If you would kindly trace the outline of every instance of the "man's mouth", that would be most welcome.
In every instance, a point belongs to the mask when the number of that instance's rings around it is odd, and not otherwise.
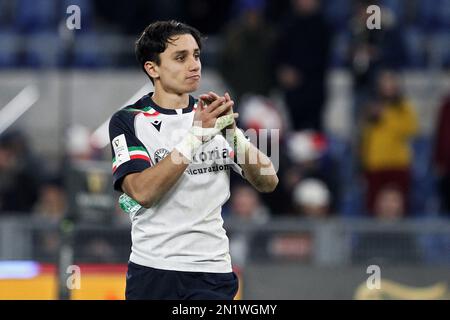
[[[187,78],[187,79],[192,80],[198,80],[202,77],[199,75],[193,75],[188,77]]]

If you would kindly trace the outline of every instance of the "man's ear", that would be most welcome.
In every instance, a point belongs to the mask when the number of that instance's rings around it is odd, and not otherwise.
[[[155,62],[150,61],[146,61],[148,62],[145,62],[144,67],[146,71],[149,76],[155,79],[155,78],[159,78],[159,69]]]

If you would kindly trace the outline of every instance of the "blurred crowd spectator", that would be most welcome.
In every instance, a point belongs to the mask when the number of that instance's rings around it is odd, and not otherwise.
[[[42,185],[39,191],[39,196],[35,205],[33,209],[33,213],[38,217],[53,225],[58,225],[64,217],[67,211],[67,204],[65,190],[62,179],[58,177],[53,178],[49,178],[43,181]]]
[[[408,208],[411,185],[411,167],[413,161],[411,147],[412,140],[418,131],[418,120],[413,107],[402,91],[398,75],[394,72],[386,70],[380,72],[377,78],[377,93],[365,108],[364,116],[362,122],[360,147],[361,165],[365,178],[367,190],[367,209],[370,213],[374,214],[375,200],[382,189],[388,185],[394,185],[401,193],[403,201]]]
[[[439,113],[437,118],[433,162],[438,181],[438,190],[440,198],[441,211],[446,213],[447,215],[450,214],[450,124],[450,95],[447,95],[444,99],[440,108]]]
[[[381,68],[395,70],[401,68],[406,60],[406,50],[404,40],[402,36],[402,30],[399,28],[397,19],[393,13],[388,7],[384,7],[381,16],[381,29],[368,29],[367,24],[367,7],[374,4],[374,1],[363,0],[354,2],[353,15],[349,21],[349,32],[350,42],[348,50],[349,56],[348,64],[353,78],[353,89],[354,103],[353,112],[356,120],[358,118],[362,108],[371,93],[376,86],[376,75]]]
[[[327,218],[331,214],[330,207],[331,202],[330,199],[330,192],[327,187],[322,181],[315,179],[304,179],[295,187],[293,195],[294,207],[295,212],[304,218],[317,219],[322,219]]]
[[[228,209],[224,210],[229,213],[225,215],[225,219],[232,219],[233,223],[245,225],[248,224],[263,225],[269,222],[270,217],[270,213],[261,200],[259,194],[248,184],[239,183],[234,186],[231,191],[231,197]],[[230,234],[230,249],[232,253],[232,257],[235,265],[242,266],[246,263],[249,253],[249,246],[250,236],[244,232],[245,233]]]
[[[263,224],[267,222],[269,218],[269,212],[268,210],[261,201],[259,194],[250,186],[247,184],[240,184],[233,187],[230,207],[230,211],[234,219],[244,223],[252,223]]]
[[[270,68],[266,65],[269,63],[275,34],[272,26],[265,21],[264,12],[265,0],[238,0],[239,10],[236,14],[235,18],[231,20],[224,33],[223,49],[220,53],[220,58],[219,69],[237,102],[241,99],[244,94],[251,95],[268,95],[273,85],[273,79]]]
[[[39,197],[39,190],[45,175],[45,166],[43,162],[38,159],[30,148],[26,137],[22,132],[13,130],[6,133],[0,136],[0,213],[30,214]]]
[[[283,93],[294,130],[302,130],[309,129],[321,131],[323,127],[322,119],[326,94],[326,73],[328,62],[332,29],[327,24],[320,9],[320,2],[316,0],[294,0],[292,4],[290,14],[284,19],[279,31],[274,51],[274,59],[273,63],[278,84]]]

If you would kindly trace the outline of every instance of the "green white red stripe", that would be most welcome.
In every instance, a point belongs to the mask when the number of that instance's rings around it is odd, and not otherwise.
[[[141,109],[131,108],[124,109],[126,110],[126,111],[138,113],[142,114],[147,117],[150,117],[159,115],[159,112],[154,109],[155,108],[149,107],[145,107]]]
[[[144,147],[129,147],[128,150],[130,158],[130,160],[134,160],[138,159],[145,160],[149,162],[150,162],[150,158],[148,153]],[[118,166],[115,156],[112,160],[112,169],[113,173],[115,172],[120,165],[120,163]]]

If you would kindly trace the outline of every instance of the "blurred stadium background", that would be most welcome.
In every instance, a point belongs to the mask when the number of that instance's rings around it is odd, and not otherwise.
[[[0,0],[0,299],[123,299],[126,265],[130,249],[130,222],[117,203],[119,194],[112,191],[110,149],[105,125],[114,111],[150,91],[151,85],[134,58],[134,41],[147,24],[157,19],[175,19],[191,24],[208,36],[202,53],[203,77],[199,92],[229,90],[238,102],[241,128],[280,129],[279,186],[273,194],[258,194],[238,179],[232,179],[232,196],[223,211],[235,269],[242,281],[238,299],[448,299],[450,278],[450,0],[291,0],[140,0],[113,2],[105,0]],[[381,6],[381,30],[367,30],[368,5]],[[381,289],[371,290],[366,286],[369,265],[379,265],[381,272]],[[68,290],[66,284],[72,274],[66,272],[69,264],[81,267],[81,290]],[[81,30],[68,30],[66,23],[71,14],[66,11],[71,4],[81,8]]]

